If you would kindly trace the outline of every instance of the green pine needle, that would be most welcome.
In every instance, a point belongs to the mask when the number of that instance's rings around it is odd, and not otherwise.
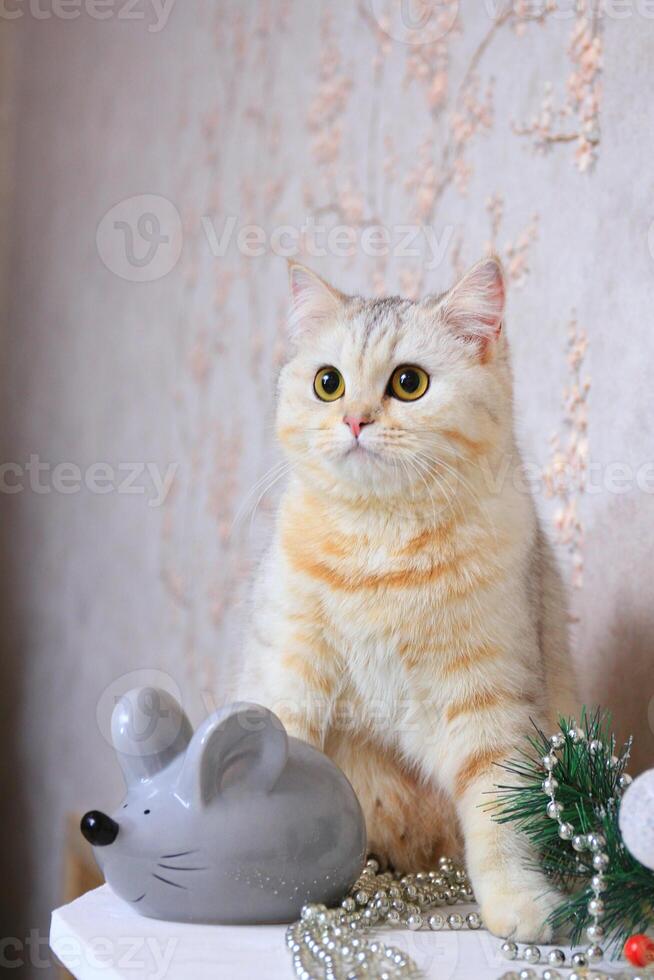
[[[576,834],[601,833],[607,842],[604,850],[609,856],[609,867],[603,874],[606,884],[602,897],[606,909],[601,921],[606,933],[603,946],[619,955],[626,939],[632,934],[646,931],[654,922],[654,873],[639,863],[624,846],[618,823],[619,804],[623,791],[619,783],[629,761],[631,739],[617,752],[609,714],[598,709],[590,713],[584,707],[580,721],[560,718],[560,729],[566,740],[552,774],[558,783],[556,799],[563,807],[560,818],[573,824]],[[534,732],[518,755],[501,766],[511,780],[498,785],[494,801],[488,805],[498,823],[513,823],[531,839],[538,857],[538,867],[569,894],[549,918],[554,929],[571,928],[571,942],[575,945],[581,941],[592,918],[587,911],[588,900],[593,896],[589,881],[596,872],[592,865],[593,854],[588,850],[576,852],[569,841],[560,840],[557,821],[546,815],[547,797],[541,786],[547,774],[541,759],[551,751],[550,739],[535,725]],[[567,736],[571,727],[579,727],[586,733],[586,741],[576,744]],[[601,743],[596,752],[590,753],[590,741]]]

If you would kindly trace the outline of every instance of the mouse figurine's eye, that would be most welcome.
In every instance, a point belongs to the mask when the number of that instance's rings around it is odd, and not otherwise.
[[[422,368],[412,365],[401,365],[393,372],[388,387],[388,394],[402,401],[414,401],[422,397],[428,389],[429,383],[429,376]]]
[[[334,401],[342,397],[345,391],[345,382],[339,370],[332,366],[325,366],[318,371],[314,380],[314,390],[317,397],[323,401],[330,402]]]

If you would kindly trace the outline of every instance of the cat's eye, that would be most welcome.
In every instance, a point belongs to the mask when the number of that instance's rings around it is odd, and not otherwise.
[[[388,387],[388,394],[400,400],[407,401],[415,401],[424,395],[429,385],[429,376],[422,368],[412,365],[401,365],[393,371]]]
[[[345,391],[345,382],[340,372],[334,366],[324,366],[317,373],[314,380],[314,391],[318,398],[327,402],[332,402],[342,397]]]

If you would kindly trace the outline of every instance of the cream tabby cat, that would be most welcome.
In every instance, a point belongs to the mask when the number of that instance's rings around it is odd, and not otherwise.
[[[568,653],[562,592],[528,493],[515,477],[519,462],[512,425],[512,383],[503,321],[505,288],[500,263],[491,257],[477,264],[449,293],[415,302],[398,298],[371,300],[343,295],[306,268],[291,263],[293,354],[280,375],[277,433],[291,464],[291,478],[279,511],[274,540],[259,577],[240,695],[275,709],[291,734],[321,747],[347,772],[366,815],[370,848],[402,870],[428,868],[440,852],[456,852],[463,837],[467,865],[486,926],[497,934],[532,941],[550,937],[545,920],[555,898],[545,878],[532,868],[526,844],[511,827],[494,823],[483,805],[501,774],[493,765],[513,755],[533,720],[548,727],[554,714],[575,710],[574,682]]]

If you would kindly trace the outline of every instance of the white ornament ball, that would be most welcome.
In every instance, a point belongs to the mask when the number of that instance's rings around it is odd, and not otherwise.
[[[635,779],[625,792],[620,805],[619,824],[624,844],[636,860],[649,869],[654,870],[654,769],[650,769]]]

